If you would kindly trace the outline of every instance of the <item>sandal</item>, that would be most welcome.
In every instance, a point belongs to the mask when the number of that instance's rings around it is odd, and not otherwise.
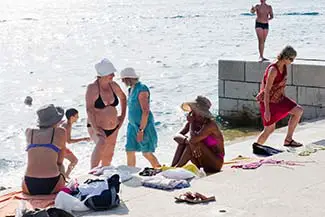
[[[285,143],[284,146],[289,147],[300,147],[304,145],[300,143],[295,141],[295,140],[292,139],[289,143]],[[285,140],[285,142],[288,142],[288,140]]]
[[[176,201],[174,202],[185,202],[193,204],[204,203],[210,202],[212,201],[216,201],[215,196],[207,197],[206,196],[201,194],[197,192],[196,193],[186,192],[186,193],[179,196],[180,197],[175,197]]]

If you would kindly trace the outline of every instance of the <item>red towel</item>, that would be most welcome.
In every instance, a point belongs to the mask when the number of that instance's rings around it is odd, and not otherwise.
[[[2,217],[15,216],[15,212],[18,207],[19,207],[20,201],[24,200],[26,205],[26,208],[29,209],[42,208],[46,208],[54,205],[54,201],[56,196],[56,194],[46,195],[28,195],[21,192],[23,191],[15,191],[17,192],[13,192],[0,196],[0,216]]]

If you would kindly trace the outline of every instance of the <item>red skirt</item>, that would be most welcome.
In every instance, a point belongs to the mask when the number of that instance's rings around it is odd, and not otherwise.
[[[278,103],[269,103],[269,105],[271,116],[270,120],[267,122],[264,118],[265,109],[264,102],[260,102],[260,108],[261,116],[263,123],[264,126],[269,126],[273,124],[286,117],[293,108],[297,106],[297,103],[287,97],[285,97]]]

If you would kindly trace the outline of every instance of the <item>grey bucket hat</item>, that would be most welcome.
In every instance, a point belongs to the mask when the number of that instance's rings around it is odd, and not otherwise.
[[[56,107],[52,104],[48,104],[43,106],[37,110],[38,122],[38,126],[41,127],[50,127],[56,124],[61,121],[64,115],[64,109],[61,107]]]

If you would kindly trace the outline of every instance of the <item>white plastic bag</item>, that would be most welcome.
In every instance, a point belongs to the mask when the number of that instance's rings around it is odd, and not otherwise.
[[[60,191],[57,195],[55,199],[55,207],[66,211],[70,213],[73,211],[88,211],[89,209],[88,207],[84,205],[84,203],[77,198],[70,195],[62,191]]]

